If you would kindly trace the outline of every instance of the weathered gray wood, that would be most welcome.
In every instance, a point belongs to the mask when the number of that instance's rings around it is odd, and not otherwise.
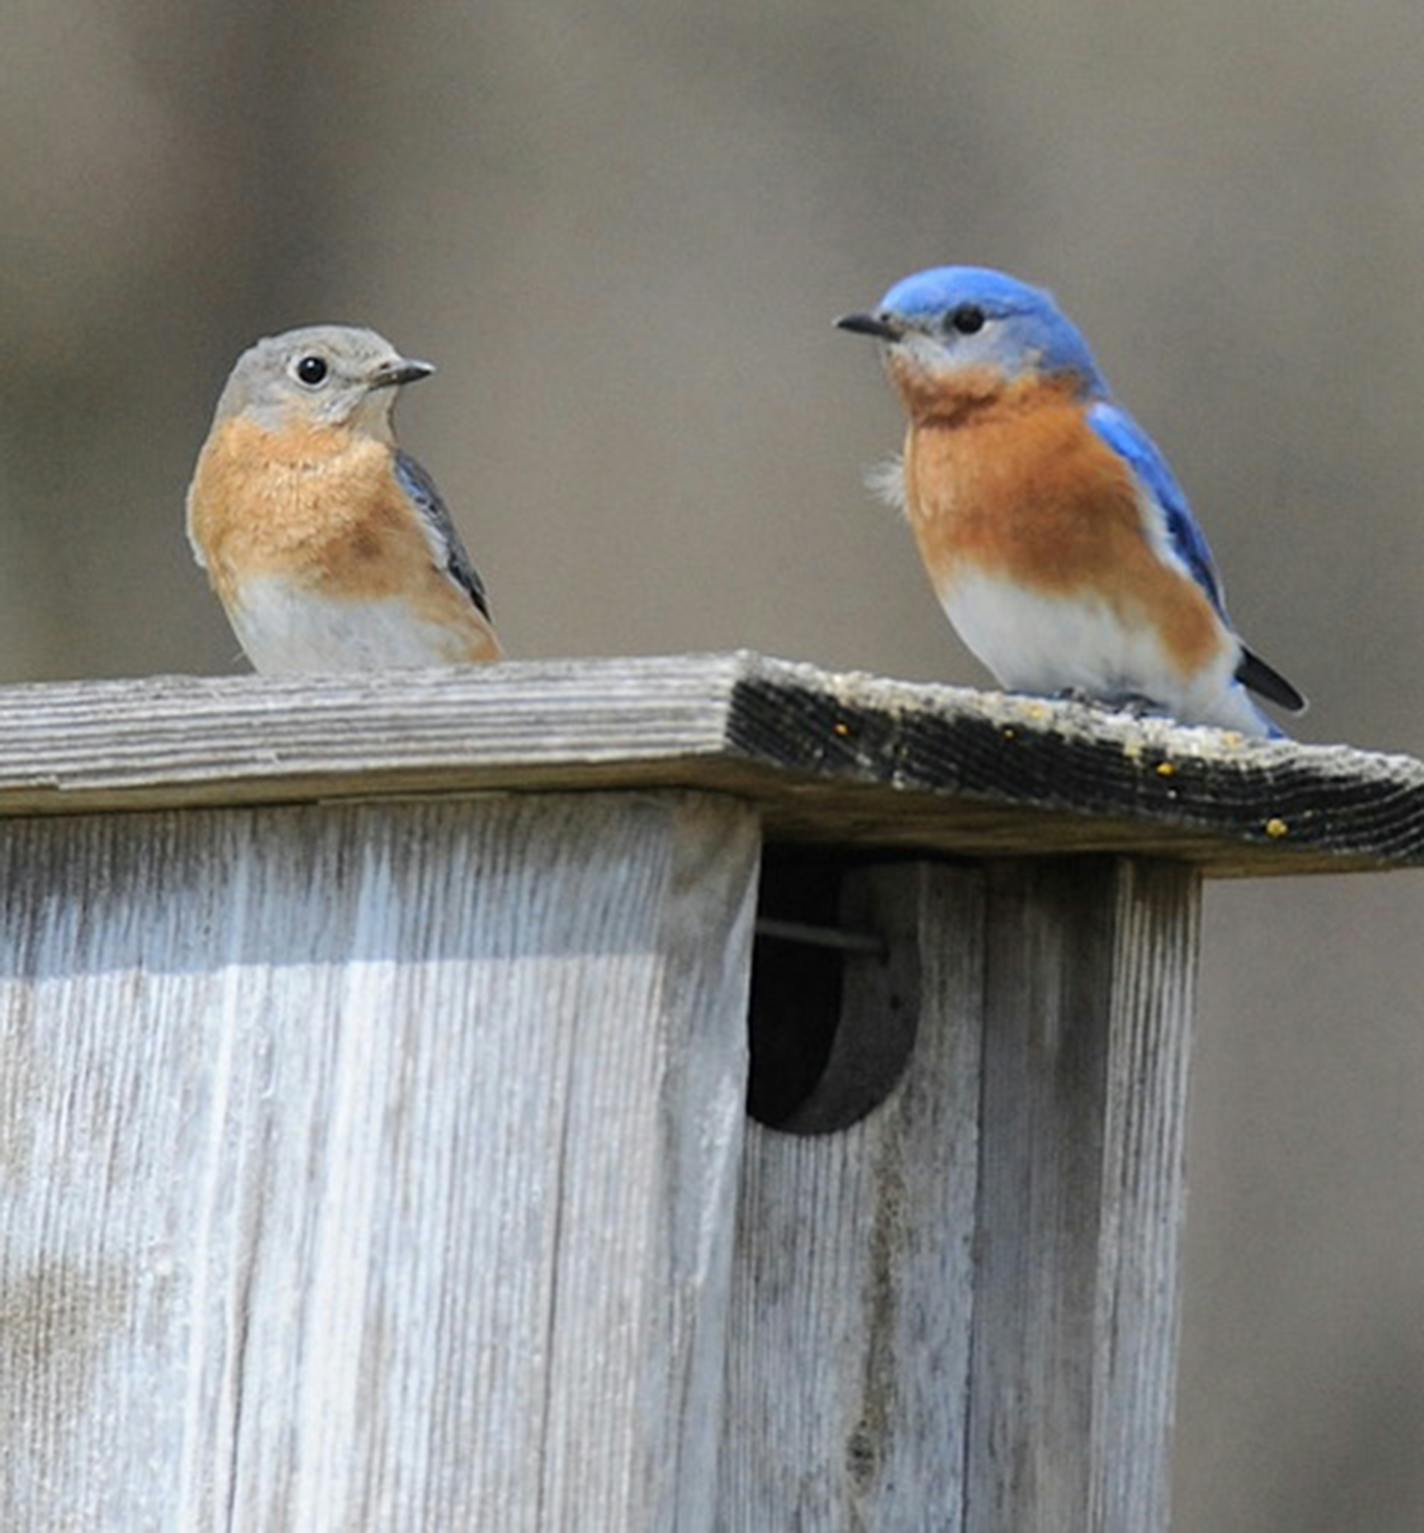
[[[744,1163],[728,1352],[727,1412],[716,1524],[721,1533],[925,1533],[957,1533],[961,1526],[971,1314],[980,1038],[983,1019],[983,878],[979,872],[918,863],[857,872],[847,892],[865,922],[887,935],[898,954],[888,967],[864,956],[848,958],[841,1028],[866,1053],[891,1018],[885,968],[918,973],[914,994],[896,997],[917,1015],[914,1046],[899,1084],[883,1104],[849,1130],[813,1137],[750,1127]]]
[[[377,1527],[801,1530],[1154,1533],[1165,1527],[1186,1064],[1200,874],[1336,870],[1424,862],[1424,765],[1403,759],[1271,744],[1022,699],[903,685],[737,655],[333,678],[184,680],[0,689],[0,1528],[339,1529]],[[876,1098],[907,1031],[891,1004],[913,988],[918,1027],[909,1068],[888,1099],[850,1130],[816,1139],[752,1130],[731,1280],[753,888],[760,838],[990,855],[989,869],[910,863],[849,875],[846,920],[883,929],[890,956],[848,955],[844,1023],[822,1082],[788,1122],[824,1128]],[[1131,849],[1134,861],[1069,854]]]
[[[853,874],[872,894],[867,925],[918,958],[917,1037],[903,1078],[885,1102],[848,1132],[806,1137],[753,1127],[748,1135],[739,1218],[717,1527],[724,1533],[796,1528],[801,1533],[1021,1533],[1160,1533],[1167,1528],[1168,1455],[1177,1330],[1177,1243],[1183,1207],[1183,1131],[1198,926],[1199,875],[1184,865],[1084,858],[1000,865],[984,872],[914,863]],[[885,964],[848,958],[842,1028],[864,1041],[890,1021]]]
[[[732,800],[689,795],[581,795],[0,822],[0,1523],[5,1529],[248,1530],[458,1529],[707,1529],[711,1516],[734,1196],[743,1126],[745,992],[758,842],[753,814]]]
[[[1183,1139],[1198,930],[1199,880],[1184,866],[1122,860],[1004,866],[993,875],[988,916],[979,1201],[966,1533],[1050,1528],[1060,1533],[1159,1533],[1167,1527],[1169,1442],[1177,1333],[1178,1243],[1184,1196]]]
[[[0,814],[318,799],[398,793],[464,793],[495,788],[689,787],[730,791],[759,806],[771,837],[982,855],[1123,851],[1193,860],[1214,874],[1304,873],[1424,863],[1424,764],[1333,747],[1251,743],[1229,733],[1128,718],[1070,704],[841,675],[745,654],[636,660],[516,663],[470,669],[327,678],[166,679],[0,688]]]

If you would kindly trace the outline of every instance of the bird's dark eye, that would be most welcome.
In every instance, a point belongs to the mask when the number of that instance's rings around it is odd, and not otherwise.
[[[296,377],[305,385],[312,387],[319,385],[327,376],[329,370],[326,360],[318,355],[309,355],[300,359],[295,368]]]
[[[981,307],[971,303],[958,305],[949,315],[949,327],[962,334],[968,335],[978,332],[985,324],[986,316]]]

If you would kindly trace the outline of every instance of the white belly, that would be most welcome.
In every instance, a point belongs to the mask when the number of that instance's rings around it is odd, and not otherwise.
[[[258,672],[268,674],[352,671],[471,663],[471,633],[452,631],[414,616],[407,603],[398,598],[347,601],[321,596],[279,577],[261,577],[243,582],[240,600],[228,608],[229,618],[246,655]]]
[[[944,610],[964,642],[1006,689],[1048,696],[1071,689],[1108,701],[1144,697],[1183,723],[1214,724],[1259,735],[1264,723],[1233,675],[1239,660],[1239,645],[1222,624],[1220,656],[1188,678],[1183,676],[1150,626],[1126,623],[1108,603],[1086,599],[1039,595],[985,576],[963,577],[941,598]]]

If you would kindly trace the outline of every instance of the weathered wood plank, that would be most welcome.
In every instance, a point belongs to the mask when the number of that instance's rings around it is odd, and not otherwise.
[[[683,787],[730,791],[759,806],[771,837],[982,855],[1123,851],[1191,860],[1211,874],[1283,874],[1417,865],[1424,861],[1424,764],[1335,747],[1253,744],[1228,733],[1110,715],[1076,705],[841,675],[746,654],[651,659],[517,663],[464,670],[324,678],[176,678],[0,688],[0,814],[540,788]]]
[[[1184,1196],[1183,1141],[1198,932],[1199,883],[1191,869],[1167,864],[1108,860],[1004,866],[993,873],[988,915],[979,1200],[966,1533],[1042,1528],[1064,1533],[1160,1533],[1167,1528],[1169,1439],[1177,1337],[1178,1243]]]
[[[745,996],[758,843],[755,815],[729,800],[693,795],[578,795],[0,823],[0,1523],[9,1528],[329,1530],[415,1528],[706,1530],[710,1526],[735,1188],[743,1126]]]
[[[727,1414],[716,1525],[720,1533],[925,1533],[958,1533],[963,1495],[972,1280],[980,1037],[983,1020],[983,876],[975,871],[916,863],[852,873],[846,894],[866,906],[859,919],[888,936],[894,951],[887,965],[874,958],[848,958],[841,1028],[861,1054],[873,1049],[894,1000],[917,1011],[914,1046],[900,1082],[882,1105],[847,1131],[807,1137],[750,1126],[744,1165],[728,1344]],[[891,995],[884,974],[891,968],[906,976],[918,970],[913,994]]]

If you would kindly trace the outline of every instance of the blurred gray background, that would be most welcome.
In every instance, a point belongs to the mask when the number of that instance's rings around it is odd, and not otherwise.
[[[319,319],[365,322],[442,369],[403,405],[403,438],[442,484],[491,593],[507,647],[519,656],[752,648],[924,680],[983,681],[931,600],[903,525],[862,491],[861,470],[896,445],[900,423],[868,347],[830,328],[910,269],[951,261],[995,264],[1052,287],[1088,334],[1119,393],[1169,453],[1213,540],[1239,623],[1255,647],[1313,695],[1304,737],[1424,753],[1424,532],[1418,481],[1424,438],[1424,11],[1414,4],[1227,3],[1138,8],[1002,0],[991,8],[796,0],[403,3],[16,2],[0,30],[0,677],[17,679],[239,669],[242,662],[182,537],[182,491],[232,359],[255,336]],[[1178,1533],[1419,1533],[1424,1516],[1424,877],[1404,876],[1211,887],[1194,1108],[1176,1514]]]

